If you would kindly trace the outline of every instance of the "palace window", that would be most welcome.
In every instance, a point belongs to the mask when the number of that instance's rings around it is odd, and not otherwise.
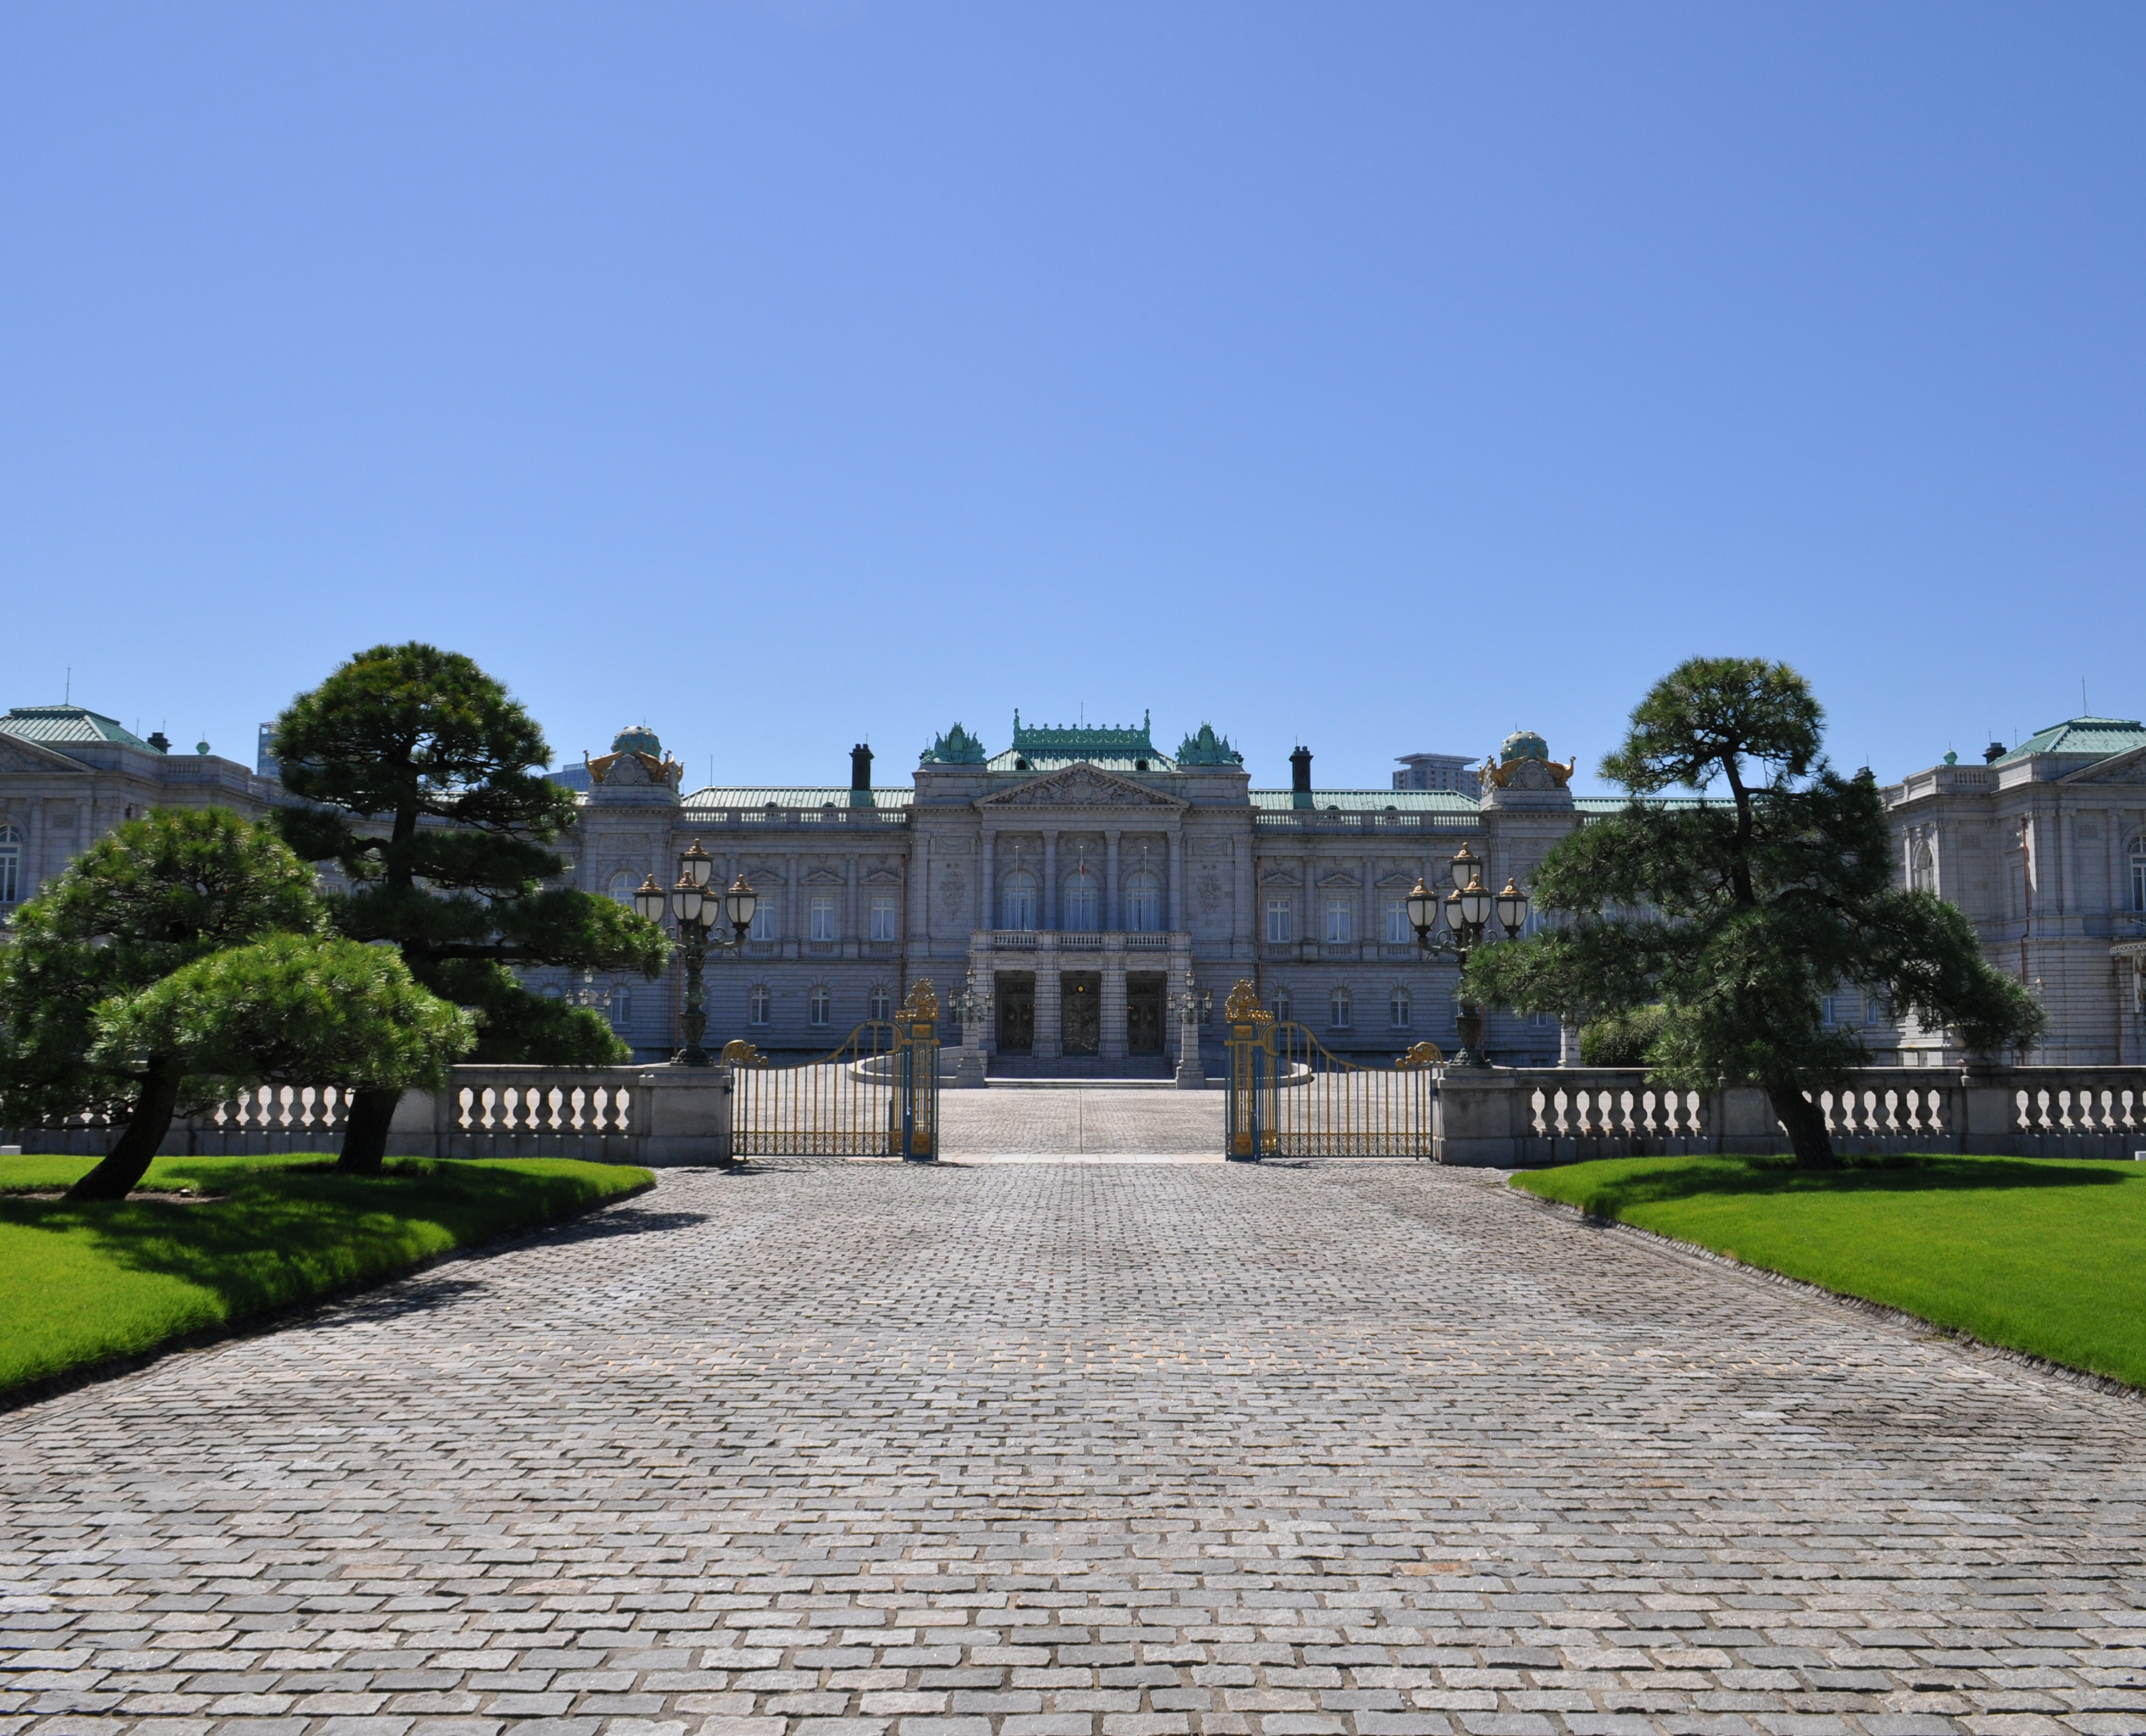
[[[1266,941],[1271,945],[1286,945],[1291,939],[1291,901],[1286,898],[1274,898],[1267,900],[1265,920]]]
[[[1325,910],[1325,940],[1328,944],[1344,945],[1350,943],[1351,937],[1352,904],[1348,899],[1329,900]]]
[[[0,906],[12,905],[19,901],[22,885],[21,862],[22,835],[19,828],[11,826],[0,826]]]
[[[1862,1023],[1859,997],[1851,994],[1841,993],[1824,997],[1822,1002],[1822,1023],[1828,1028],[1855,1028]]]
[[[1934,854],[1928,841],[1921,840],[1915,842],[1912,852],[1909,880],[1911,890],[1918,891],[1936,891],[1936,870]]]
[[[1290,991],[1285,989],[1276,989],[1271,998],[1271,1008],[1275,1019],[1279,1025],[1291,1022],[1293,1012],[1293,1001]]]
[[[1351,995],[1348,989],[1337,987],[1332,990],[1330,998],[1330,1027],[1335,1030],[1346,1030],[1351,1027],[1353,1010]]]
[[[1395,987],[1390,995],[1390,1025],[1395,1030],[1408,1030],[1411,1025],[1412,1000],[1408,989]]]
[[[831,1018],[831,998],[830,990],[826,986],[815,986],[808,995],[808,1022],[813,1028],[823,1028],[828,1025]]]
[[[624,1030],[630,1022],[631,1011],[631,996],[629,990],[621,989],[612,991],[610,996],[607,1009],[611,1022],[616,1030]]]
[[[606,888],[607,895],[614,900],[630,908],[632,905],[632,895],[638,884],[630,872],[621,871],[613,874],[610,878]]]
[[[810,907],[810,939],[816,942],[831,942],[836,939],[836,900],[832,895],[816,895],[811,897]]]
[[[874,893],[871,897],[870,910],[871,940],[876,942],[892,942],[897,939],[897,896],[891,893]]]
[[[748,1022],[751,1026],[763,1028],[770,1025],[771,1011],[771,994],[766,985],[755,985],[748,993]]]
[[[1097,875],[1083,862],[1065,878],[1061,927],[1066,931],[1083,933],[1097,931],[1100,927],[1100,880]]]
[[[875,984],[871,990],[868,997],[868,1016],[871,1020],[884,1023],[891,1020],[892,1014],[892,1003],[890,990],[882,984]]]
[[[1405,900],[1399,899],[1386,901],[1385,911],[1385,940],[1387,945],[1409,945],[1414,939],[1413,930],[1409,920]]]
[[[1001,891],[1001,929],[1029,932],[1037,927],[1037,883],[1033,875],[1025,869],[1017,869],[1005,877]]]
[[[773,941],[776,937],[776,918],[775,901],[771,897],[762,895],[756,904],[750,931],[750,938],[756,941]]]
[[[2130,876],[2130,902],[2134,911],[2146,912],[2146,837],[2134,842],[2129,858]]]
[[[1128,932],[1157,932],[1162,929],[1162,890],[1160,878],[1150,870],[1141,869],[1135,870],[1125,881],[1124,926]]]

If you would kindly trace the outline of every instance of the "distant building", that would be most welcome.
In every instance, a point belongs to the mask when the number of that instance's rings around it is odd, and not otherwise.
[[[1475,762],[1465,756],[1420,752],[1398,756],[1402,769],[1393,773],[1392,787],[1396,790],[1450,791],[1471,796],[1481,796],[1481,775]]]
[[[97,837],[153,806],[227,806],[253,818],[266,812],[281,795],[280,786],[237,762],[212,755],[202,742],[194,754],[173,754],[160,731],[144,741],[110,717],[72,705],[14,707],[0,718],[0,923]]]

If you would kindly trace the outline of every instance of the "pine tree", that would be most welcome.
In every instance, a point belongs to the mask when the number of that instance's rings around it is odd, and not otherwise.
[[[1681,1090],[1747,1083],[1763,1087],[1803,1166],[1829,1167],[1835,1161],[1822,1115],[1805,1094],[1838,1084],[1868,1056],[1858,1034],[1825,1025],[1823,997],[1851,984],[1877,993],[1929,1027],[1951,1027],[1971,1053],[2030,1043],[2045,1017],[2029,991],[1984,961],[1973,927],[1956,905],[1893,885],[1883,801],[1868,771],[1844,779],[1822,759],[1822,710],[1799,675],[1764,660],[1692,659],[1662,679],[1634,711],[1626,742],[1604,763],[1604,775],[1630,793],[1624,810],[1566,836],[1535,871],[1530,888],[1539,908],[1569,920],[1531,940],[1479,950],[1468,966],[1470,995],[1525,1010],[1595,1017],[1645,1032],[1644,1056],[1653,1080]],[[1653,798],[1672,786],[1701,791],[1724,783],[1728,802],[1682,806]]]
[[[142,1180],[180,1110],[208,1106],[243,1085],[270,1080],[318,1085],[400,1085],[436,1078],[470,1037],[462,1015],[417,988],[395,960],[330,937],[309,870],[273,834],[222,808],[153,811],[98,841],[15,916],[12,944],[0,950],[0,1098],[7,1120],[43,1125],[89,1114],[125,1124],[105,1159],[69,1190],[71,1200],[121,1199]]]
[[[477,1015],[477,1060],[589,1067],[626,1060],[630,1054],[596,1011],[548,1000],[524,989],[512,967],[538,965],[659,975],[671,950],[664,931],[609,899],[546,884],[565,871],[566,861],[550,847],[575,821],[573,794],[541,775],[550,754],[539,728],[520,704],[468,657],[416,642],[363,651],[292,704],[274,726],[285,788],[307,804],[277,811],[284,836],[307,860],[337,863],[351,885],[327,900],[337,929],[355,940],[392,943],[420,985]],[[399,1091],[384,1089],[357,1094],[339,1167],[367,1173],[380,1167]]]

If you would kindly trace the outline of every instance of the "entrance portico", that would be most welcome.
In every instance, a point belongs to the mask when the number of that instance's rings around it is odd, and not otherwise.
[[[976,930],[970,937],[968,967],[972,980],[991,989],[997,1010],[981,1039],[986,1055],[1024,1055],[1042,1061],[1091,1054],[1105,1063],[1139,1058],[1148,1031],[1159,1023],[1160,1041],[1147,1054],[1173,1064],[1180,1058],[1180,1027],[1168,1010],[1170,993],[1183,987],[1191,970],[1191,936],[1183,931],[1072,933],[1035,930]],[[1100,1006],[1093,1049],[1086,1047],[1080,1025],[1068,1025],[1068,994],[1095,993]],[[1017,1046],[1023,1034],[1030,1039],[1026,1050]]]

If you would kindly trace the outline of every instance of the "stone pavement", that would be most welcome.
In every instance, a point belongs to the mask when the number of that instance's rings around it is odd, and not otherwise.
[[[1202,1091],[1101,1087],[995,1087],[979,1090],[942,1090],[939,1098],[942,1153],[952,1159],[1015,1160],[1040,1157],[1110,1157],[1160,1156],[1224,1160],[1226,1091],[1220,1088]]]
[[[655,1194],[524,1245],[447,1266],[276,1332],[192,1354],[0,1418],[0,1731],[237,1731],[325,1736],[547,1731],[823,1736],[1559,1736],[1561,1732],[2117,1732],[2144,1729],[2146,1407],[1504,1196],[1492,1175],[1409,1165],[765,1165],[741,1175],[670,1172]]]

